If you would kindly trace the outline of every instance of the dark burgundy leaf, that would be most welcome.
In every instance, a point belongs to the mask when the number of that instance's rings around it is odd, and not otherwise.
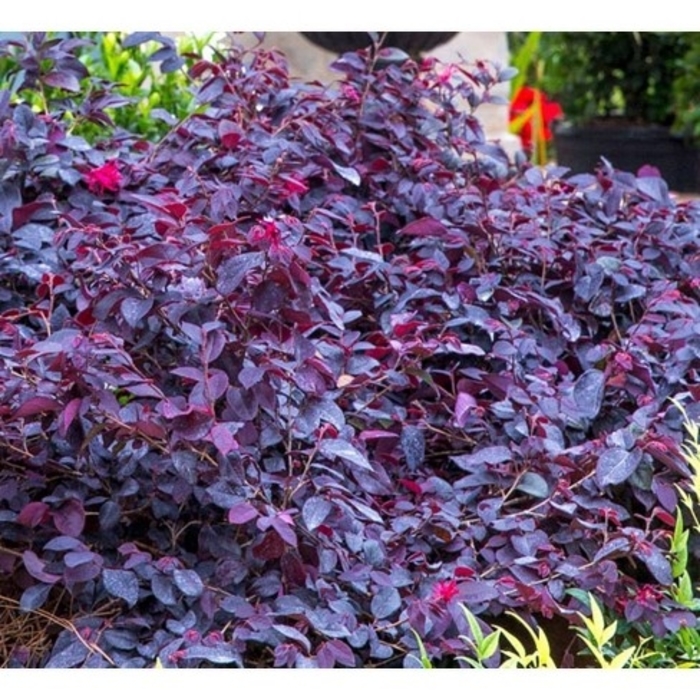
[[[442,236],[448,232],[447,228],[441,223],[430,217],[425,217],[412,222],[399,231],[399,233],[407,235],[424,236],[428,237],[433,236]]]
[[[268,561],[281,558],[285,551],[285,546],[284,542],[277,532],[271,531],[264,535],[261,541],[253,546],[252,550],[255,557]]]
[[[17,523],[29,527],[34,527],[46,521],[50,509],[47,504],[38,502],[30,502],[23,507],[17,517]]]
[[[13,415],[12,419],[24,418],[47,412],[54,412],[60,410],[62,407],[58,401],[52,398],[39,396],[28,400],[21,405]]]

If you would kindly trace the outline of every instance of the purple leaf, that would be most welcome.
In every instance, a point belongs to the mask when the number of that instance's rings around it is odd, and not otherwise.
[[[525,472],[519,480],[517,485],[516,490],[526,493],[536,498],[544,499],[548,496],[550,491],[546,480],[541,476],[533,472]]]
[[[227,259],[217,268],[217,289],[222,295],[227,296],[237,290],[248,273],[263,264],[265,259],[265,254],[261,252],[250,252],[241,254]]]
[[[508,461],[512,459],[512,453],[510,449],[504,446],[493,446],[483,448],[469,455],[452,456],[452,460],[462,469],[469,471],[484,464],[496,465]]]
[[[288,625],[280,624],[273,625],[273,629],[285,637],[297,641],[304,649],[307,654],[311,652],[311,646],[308,637],[295,628]]]
[[[370,609],[375,618],[382,620],[388,617],[398,610],[401,604],[401,598],[397,590],[392,587],[380,587],[372,598]]]
[[[423,462],[425,457],[425,439],[423,430],[415,426],[405,425],[402,430],[400,441],[406,460],[406,464],[411,471],[415,471]]]
[[[401,65],[410,60],[410,56],[403,50],[395,47],[387,47],[385,48],[380,48],[377,54],[377,63],[382,67],[389,65]]]
[[[225,456],[239,448],[239,444],[233,436],[232,432],[226,424],[219,424],[212,427],[210,434],[211,440],[218,450]]]
[[[201,659],[218,664],[235,664],[242,667],[241,657],[239,652],[227,645],[222,644],[213,647],[202,645],[195,645],[188,647],[185,653],[185,658],[190,659]]]
[[[460,392],[457,396],[454,412],[455,414],[455,422],[458,427],[463,428],[465,425],[471,412],[478,405],[475,399],[471,394]]]
[[[53,585],[43,583],[32,586],[26,589],[20,598],[19,607],[22,612],[30,612],[39,609],[47,599]]]
[[[372,470],[372,466],[364,455],[347,441],[340,439],[325,439],[320,442],[319,446],[319,450],[324,456],[332,459],[339,458],[356,466],[366,470]]]
[[[89,651],[88,647],[81,641],[77,640],[50,657],[43,668],[59,668],[63,669],[76,667],[86,659]]]
[[[325,645],[332,655],[337,663],[343,666],[353,668],[356,666],[356,660],[351,648],[342,640],[334,639],[326,642]]]
[[[104,569],[102,573],[102,578],[104,586],[108,593],[125,601],[130,608],[137,604],[139,596],[139,584],[138,579],[135,573],[131,571],[118,570],[112,569]]]
[[[202,593],[204,589],[204,585],[199,575],[193,570],[188,570],[176,569],[173,573],[173,579],[176,586],[186,595],[194,597],[199,597]]]
[[[101,556],[95,553],[90,553],[90,558],[85,558],[81,561],[73,566],[67,565],[63,575],[63,580],[69,585],[90,581],[98,577],[102,571],[103,559]],[[71,553],[64,557],[77,562],[77,559],[72,559],[77,553]]]
[[[254,367],[246,367],[239,372],[238,379],[241,384],[245,389],[249,389],[260,382],[267,373],[263,368],[252,366]]]
[[[605,450],[601,453],[598,459],[595,475],[598,485],[602,488],[609,485],[614,485],[622,483],[633,474],[640,462],[643,454],[641,450],[636,448],[630,452],[621,448],[613,447]]]
[[[45,572],[46,561],[41,560],[32,550],[26,550],[22,556],[23,563],[28,573],[34,578],[44,583],[52,584],[58,582],[61,578],[61,576]]]
[[[173,585],[170,578],[168,576],[161,574],[155,574],[151,580],[151,589],[155,597],[164,605],[168,606],[177,604],[177,602]]]
[[[35,527],[44,521],[47,517],[50,509],[47,504],[39,502],[30,502],[23,507],[17,517],[17,523],[29,527]]]
[[[25,418],[42,413],[59,411],[62,407],[60,403],[55,399],[47,397],[40,397],[31,398],[23,403],[12,416],[12,421],[21,418]]]
[[[82,534],[85,523],[85,512],[82,503],[74,499],[71,499],[58,509],[52,513],[52,517],[57,530],[63,534],[77,538]]]
[[[600,411],[603,398],[605,383],[605,375],[601,370],[591,369],[584,372],[575,383],[573,389],[573,396],[577,409],[581,416],[591,419],[595,418]]]
[[[421,237],[442,236],[448,233],[448,229],[440,222],[430,217],[424,217],[410,223],[399,231],[399,234],[421,236]]]
[[[149,31],[151,32],[132,32],[121,41],[122,48],[131,48],[139,45],[140,44],[152,41],[158,42],[162,42],[164,38],[159,32]]]
[[[292,547],[297,548],[298,544],[296,533],[290,525],[278,516],[274,516],[271,521],[271,524],[275,531],[279,534],[283,541],[290,545]]]
[[[71,551],[64,555],[64,562],[68,568],[75,568],[91,562],[95,561],[97,555],[91,551],[83,549],[78,551]]]
[[[634,550],[634,556],[644,563],[651,574],[655,578],[657,582],[663,586],[670,586],[673,582],[672,569],[667,555],[654,545],[648,542],[641,542]]]
[[[80,83],[77,77],[73,73],[66,71],[52,71],[41,78],[42,82],[47,85],[73,92],[80,92]]]
[[[329,514],[332,508],[331,502],[321,497],[315,496],[306,500],[302,507],[302,516],[307,527],[311,532],[321,525]]]
[[[361,183],[361,177],[359,173],[355,168],[351,167],[342,166],[332,161],[332,168],[343,178],[358,188]]]
[[[121,304],[121,311],[123,316],[127,323],[131,328],[135,328],[148,314],[152,307],[154,302],[152,298],[147,299],[131,298],[125,298]]]
[[[480,581],[467,581],[459,585],[460,598],[466,605],[485,602],[499,598],[499,593],[495,586],[492,582]]]
[[[250,521],[259,516],[259,511],[250,504],[246,502],[242,502],[230,508],[228,512],[228,522],[237,525],[241,525]]]
[[[618,536],[610,539],[597,551],[592,561],[596,563],[606,558],[615,558],[611,555],[620,555],[623,553],[629,553],[631,546],[629,539],[623,536]]]

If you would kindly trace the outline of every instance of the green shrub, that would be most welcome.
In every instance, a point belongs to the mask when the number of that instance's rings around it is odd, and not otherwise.
[[[87,93],[94,100],[105,99],[104,116],[99,122],[67,109],[64,116],[73,122],[71,132],[92,142],[111,133],[114,126],[153,142],[163,138],[173,126],[195,112],[196,104],[188,71],[196,60],[215,51],[211,46],[214,34],[204,36],[184,35],[175,40],[165,36],[142,33],[129,36],[120,32],[58,32],[36,33],[26,34],[24,40],[11,40],[14,51],[0,59],[0,90],[7,90],[32,107],[35,112],[49,112],[49,105],[58,105],[67,93]],[[73,69],[75,80],[65,80],[65,74],[58,75],[69,65]],[[27,69],[26,58],[28,52],[33,58],[34,70]],[[66,33],[74,50],[66,51]]]

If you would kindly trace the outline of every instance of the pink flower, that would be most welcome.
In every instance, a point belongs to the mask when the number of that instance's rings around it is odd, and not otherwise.
[[[449,603],[454,598],[459,595],[459,588],[457,583],[452,580],[447,581],[442,581],[435,584],[432,594],[432,601],[439,603]]]
[[[115,162],[111,161],[99,167],[94,168],[87,172],[84,178],[90,191],[101,196],[105,192],[117,192],[122,184],[122,176]]]

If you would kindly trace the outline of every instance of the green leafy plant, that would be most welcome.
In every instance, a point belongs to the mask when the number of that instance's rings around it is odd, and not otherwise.
[[[600,668],[618,669],[624,667],[630,663],[632,659],[646,640],[642,640],[639,646],[633,645],[618,651],[610,646],[615,636],[618,626],[617,620],[607,624],[601,609],[593,596],[589,595],[589,604],[591,611],[590,618],[580,614],[584,627],[579,630],[578,635],[595,659]]]
[[[196,100],[191,89],[192,81],[187,72],[196,59],[210,53],[214,35],[210,33],[204,36],[184,35],[175,41],[178,54],[182,59],[182,64],[157,60],[162,47],[157,41],[149,40],[139,43],[131,42],[124,33],[109,32],[90,35],[95,44],[93,48],[82,55],[81,60],[92,75],[116,84],[116,93],[129,99],[129,104],[109,112],[116,125],[154,141],[164,136],[173,125],[195,112]]]
[[[459,605],[462,610],[468,623],[471,633],[471,637],[462,636],[462,639],[473,648],[475,658],[466,657],[462,656],[457,658],[475,668],[484,668],[484,662],[494,656],[498,651],[501,632],[498,628],[488,634],[484,634],[478,621],[472,612],[462,604]]]
[[[474,668],[486,668],[486,661],[493,658],[504,657],[497,668],[542,668],[553,669],[558,668],[552,654],[552,646],[546,633],[542,628],[533,625],[516,613],[509,611],[505,614],[517,622],[524,632],[526,641],[532,641],[532,646],[515,634],[502,626],[497,626],[486,635],[476,617],[466,606],[459,604],[471,631],[471,637],[461,636],[473,650],[473,657],[461,656],[455,660]],[[627,642],[622,650],[614,643],[618,628],[618,621],[606,622],[601,606],[592,595],[588,593],[587,602],[591,615],[578,614],[584,626],[574,628],[576,634],[592,657],[598,669],[618,669],[642,664],[647,657],[642,650],[650,639],[644,638],[633,644]],[[434,668],[420,636],[414,631],[420,654],[420,665],[424,668]],[[502,637],[510,648],[502,648],[501,643]],[[577,599],[583,592],[575,591]]]
[[[184,35],[176,39],[150,32],[129,35],[119,32],[34,32],[19,40],[8,41],[13,50],[5,52],[0,60],[0,90],[7,90],[14,100],[20,100],[37,112],[48,112],[62,105],[64,118],[69,121],[71,134],[83,137],[92,142],[111,133],[115,126],[152,142],[162,138],[178,123],[196,112],[197,106],[189,70],[197,60],[214,55],[213,34],[202,36]],[[99,118],[95,118],[95,112],[75,110],[68,97],[79,93],[85,95],[86,101],[100,104]]]
[[[690,47],[691,34],[682,32],[543,32],[539,44],[544,69],[539,76],[539,86],[561,102],[568,121],[575,123],[583,123],[595,118],[615,116],[633,123],[657,124],[669,126],[674,123],[677,107],[674,94],[674,82],[684,72],[684,59]]]

